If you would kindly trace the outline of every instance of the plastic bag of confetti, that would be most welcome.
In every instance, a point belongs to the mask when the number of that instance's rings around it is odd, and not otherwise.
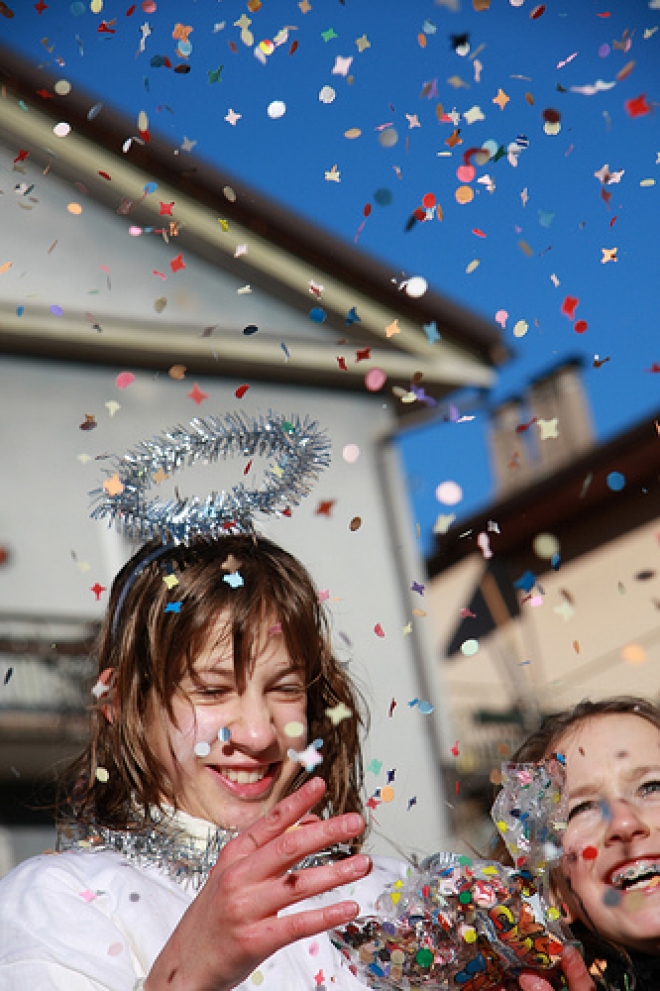
[[[517,985],[516,976],[523,971],[538,971],[554,986],[563,987],[558,965],[566,935],[558,911],[545,896],[549,870],[560,854],[559,837],[565,816],[565,802],[562,791],[564,777],[561,761],[554,758],[536,765],[502,765],[503,788],[491,812],[515,861],[515,868],[451,853],[437,853],[411,869],[408,877],[389,886],[378,898],[374,915],[361,917],[332,933],[332,939],[356,974],[372,988],[394,991],[423,987],[424,991],[480,991]]]

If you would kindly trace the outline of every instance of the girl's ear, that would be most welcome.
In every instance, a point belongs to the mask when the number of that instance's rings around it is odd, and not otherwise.
[[[114,683],[115,669],[111,668],[106,668],[100,674],[97,682],[92,691],[97,699],[107,698],[107,702],[104,702],[101,706],[101,710],[109,723],[114,722],[115,710],[115,704],[113,688]]]

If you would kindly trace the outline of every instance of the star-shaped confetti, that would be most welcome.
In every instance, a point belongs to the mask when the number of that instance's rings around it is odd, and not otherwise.
[[[601,262],[603,264],[610,262],[617,262],[618,260],[617,253],[618,249],[616,247],[611,249],[605,248],[601,248],[602,255]]]
[[[330,170],[324,172],[324,176],[326,181],[341,182],[341,175],[338,169],[337,164],[334,164]]]
[[[96,601],[99,601],[100,597],[103,592],[107,590],[106,587],[102,586],[100,583],[96,582],[90,589],[93,593],[95,597]]]
[[[175,602],[167,603],[164,610],[165,613],[180,613],[182,603],[180,601]]]
[[[479,106],[475,105],[463,114],[464,119],[466,120],[468,124],[472,124],[484,120],[485,116]],[[459,123],[456,120],[455,123]]]
[[[316,739],[304,751],[297,751],[292,748],[287,751],[287,755],[291,760],[296,761],[302,764],[307,772],[310,773],[321,763],[323,759],[319,751],[323,744],[322,739]]]
[[[367,768],[367,772],[370,772],[378,776],[382,770],[383,762],[376,759],[372,759],[369,764]]]
[[[422,596],[424,595],[425,588],[424,584],[420,583],[416,581],[412,581],[411,590],[412,591]]]
[[[111,496],[119,495],[125,488],[119,477],[118,473],[116,473],[103,482],[103,489]]]
[[[183,260],[183,254],[179,253],[176,257],[170,260],[170,267],[172,272],[176,272],[186,268],[186,264]]]
[[[230,108],[227,113],[224,119],[233,126],[236,126],[236,123],[241,119],[242,115],[237,113],[232,109]]]
[[[356,350],[356,363],[365,360],[371,360],[371,347]]]
[[[355,43],[360,53],[371,47],[371,45],[365,33],[361,37],[356,39]]]
[[[326,709],[325,712],[328,717],[334,726],[338,725],[342,720],[352,717],[352,711],[345,704],[340,702],[335,707]]]
[[[510,99],[504,92],[500,87],[496,96],[493,98],[492,102],[500,107],[501,110],[503,110]]]
[[[217,69],[213,70],[207,70],[209,84],[213,84],[221,81],[221,74],[224,67],[222,64]]]
[[[553,608],[553,612],[560,616],[565,622],[569,621],[575,613],[575,610],[568,601],[563,601],[560,605]]]
[[[163,582],[166,586],[168,590],[170,590],[179,584],[179,579],[175,574],[171,573],[163,576]]]
[[[189,139],[188,137],[184,136],[181,146],[180,146],[182,151],[190,153],[194,147],[197,143],[197,140]]]
[[[194,383],[192,390],[188,394],[187,392],[187,397],[192,399],[199,406],[204,400],[208,398],[208,394],[204,393],[199,387],[198,383]]]
[[[412,129],[414,128],[421,127],[417,114],[406,114],[405,115],[408,122],[408,129]]]
[[[331,73],[340,76],[346,77],[353,61],[353,57],[345,57],[337,56]]]
[[[385,329],[386,337],[389,338],[401,332],[401,329],[398,324],[398,318],[397,318],[386,326]]]
[[[331,28],[321,32],[321,36],[325,42],[327,42],[338,37],[336,33],[333,28]]]

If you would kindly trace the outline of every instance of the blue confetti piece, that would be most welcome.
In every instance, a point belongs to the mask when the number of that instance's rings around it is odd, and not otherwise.
[[[607,479],[607,485],[609,489],[616,492],[620,491],[625,487],[626,481],[625,477],[622,473],[614,471],[608,474]]]
[[[528,570],[518,579],[513,584],[514,588],[522,590],[527,593],[530,592],[536,583],[536,577],[533,572]]]
[[[229,742],[231,734],[229,727],[222,727],[218,732],[217,736],[219,741],[224,743]]]
[[[158,189],[158,185],[155,181],[147,182],[143,188],[144,194],[150,194],[154,192]]]
[[[23,305],[21,305],[16,308],[16,313],[19,317],[23,315],[25,309]]]
[[[224,576],[223,581],[228,584],[234,589],[240,587],[244,586],[244,581],[242,577],[239,572],[235,572]]]
[[[319,307],[315,307],[309,312],[309,316],[312,321],[316,323],[323,323],[327,318],[327,313],[323,308]]]
[[[287,362],[290,358],[290,353],[287,346],[283,341],[281,344],[281,348],[283,351],[285,355]]]
[[[167,604],[164,611],[166,613],[179,613],[181,608],[181,602],[180,601],[176,602],[172,602]]]

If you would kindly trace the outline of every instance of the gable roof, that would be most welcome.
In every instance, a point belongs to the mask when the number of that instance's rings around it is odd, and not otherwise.
[[[159,137],[135,134],[135,125],[107,105],[91,114],[98,101],[79,90],[61,98],[54,90],[54,76],[0,47],[3,97],[0,101],[0,148],[13,158],[21,148],[29,151],[30,167],[40,166],[39,200],[42,205],[57,182],[76,185],[112,219],[119,213],[131,218],[123,223],[145,230],[162,230],[163,241],[202,260],[210,275],[246,285],[281,303],[290,315],[296,344],[286,362],[281,362],[282,334],[262,321],[248,348],[235,317],[213,329],[213,347],[209,347],[207,328],[127,314],[98,314],[103,333],[92,333],[84,312],[69,311],[55,323],[43,301],[31,305],[29,321],[16,314],[17,297],[0,296],[0,352],[152,367],[182,361],[191,372],[217,374],[219,354],[223,375],[290,381],[336,389],[364,390],[364,373],[374,364],[386,373],[389,384],[408,388],[415,373],[422,372],[424,386],[436,399],[461,386],[489,387],[496,366],[508,357],[497,326],[431,290],[416,299],[408,295],[387,266],[287,210],[200,159],[172,147]],[[371,365],[347,357],[344,371],[337,360],[341,354],[370,347]],[[160,211],[160,202],[176,202],[174,233]],[[65,120],[72,130],[63,141],[53,136],[53,126]],[[423,327],[434,322],[442,340],[430,344]],[[312,307],[322,308],[326,316],[321,325],[308,319]],[[139,252],[138,238],[125,238],[125,252]],[[310,293],[310,280],[324,286],[319,299]],[[158,196],[144,194],[144,188],[150,182],[158,183]],[[248,249],[237,254],[237,241]],[[17,210],[16,224],[25,219]]]
[[[603,444],[595,446],[554,473],[544,476],[536,483],[493,502],[437,538],[435,551],[427,563],[430,578],[439,575],[470,554],[481,553],[475,542],[479,534],[487,531],[492,554],[512,559],[519,568],[529,567],[541,575],[551,564],[533,554],[532,541],[537,534],[549,532],[558,537],[561,544],[561,560],[563,564],[658,517],[660,513],[658,498],[660,490],[660,409],[656,415],[647,419]],[[608,484],[608,476],[614,472],[623,476],[624,485],[620,491]],[[497,531],[489,526],[489,520],[497,524]]]

